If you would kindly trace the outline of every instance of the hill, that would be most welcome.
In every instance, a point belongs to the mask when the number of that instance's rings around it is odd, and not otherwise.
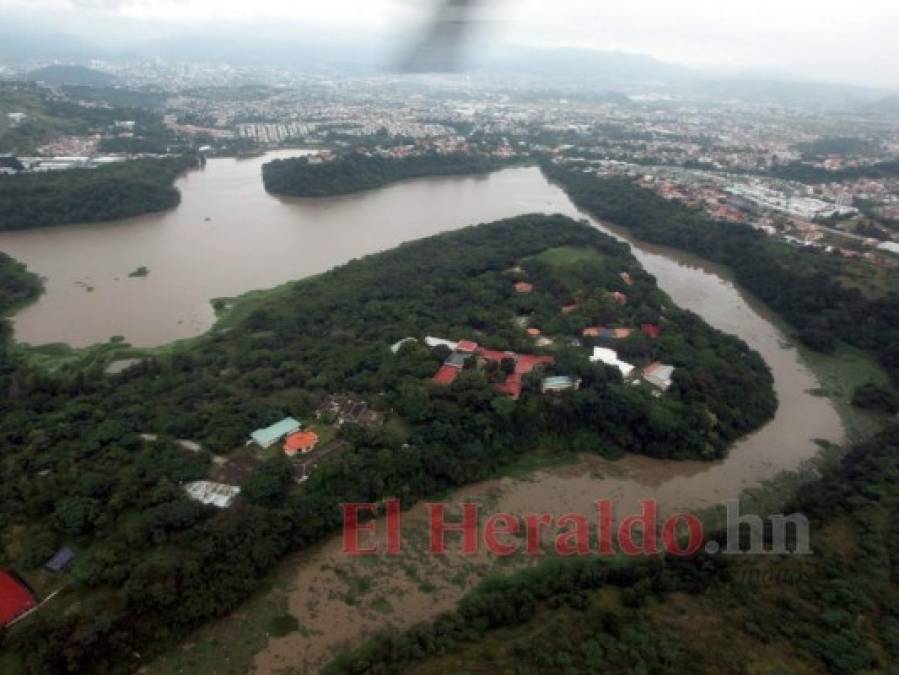
[[[29,72],[26,77],[29,80],[53,86],[71,85],[78,86],[106,86],[112,84],[116,81],[115,77],[104,72],[78,65],[52,65]]]

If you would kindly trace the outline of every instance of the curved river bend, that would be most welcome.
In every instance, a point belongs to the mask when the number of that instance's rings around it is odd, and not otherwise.
[[[271,156],[247,160],[217,159],[178,180],[183,202],[173,211],[105,224],[78,225],[0,234],[0,248],[47,278],[46,294],[14,317],[17,340],[30,343],[65,342],[81,347],[120,335],[136,346],[153,346],[204,333],[214,322],[209,299],[232,296],[322,272],[351,259],[391,248],[403,242],[464,226],[532,212],[560,213],[584,218],[560,189],[548,183],[537,168],[508,169],[490,176],[417,180],[353,196],[316,200],[279,199],[264,192],[260,168]],[[780,407],[776,418],[762,430],[736,444],[725,460],[716,463],[662,462],[632,455],[602,470],[608,475],[599,480],[587,470],[543,472],[537,481],[501,481],[502,485],[472,486],[461,494],[500,490],[502,509],[521,513],[543,508],[557,513],[586,508],[599,497],[616,499],[623,513],[632,513],[639,499],[656,497],[662,510],[681,508],[697,509],[718,503],[800,464],[818,454],[817,438],[841,443],[845,431],[831,401],[808,393],[819,385],[769,311],[734,286],[726,271],[685,254],[635,242],[613,227],[593,223],[630,243],[639,261],[678,304],[699,314],[711,325],[740,337],[762,354],[773,370]],[[295,581],[307,596],[316,585],[327,610],[320,615],[323,637],[275,639],[256,663],[261,671],[292,660],[299,650],[308,664],[318,662],[342,637],[355,637],[382,624],[383,616],[367,619],[354,608],[328,600],[323,581],[335,564],[342,564],[339,537],[305,558]],[[464,589],[438,585],[438,596],[428,596],[406,588],[394,622],[400,626],[450,607]],[[149,277],[131,279],[128,274],[142,265],[150,269]],[[308,614],[299,599],[290,606],[297,616]]]

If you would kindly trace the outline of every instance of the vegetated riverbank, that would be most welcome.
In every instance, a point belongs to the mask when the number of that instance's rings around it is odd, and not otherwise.
[[[296,197],[327,197],[354,193],[381,187],[408,179],[429,177],[473,175],[490,173],[513,165],[513,161],[480,154],[439,154],[435,153],[401,158],[388,158],[377,156],[345,155],[331,161],[317,163],[306,157],[275,160],[263,166],[263,180],[266,190],[273,194]]]
[[[853,263],[820,252],[802,251],[769,240],[761,233],[748,226],[714,222],[700,211],[661,198],[626,179],[604,179],[570,170],[550,162],[543,162],[542,168],[546,175],[560,185],[577,205],[596,217],[606,219],[631,231],[642,240],[686,250],[733,269],[739,282],[787,319],[807,345],[820,351],[833,350],[841,340],[872,352],[895,380],[899,381],[899,297],[896,284],[875,294],[872,288],[868,293],[840,282]]]
[[[489,476],[534,448],[559,446],[561,433],[594,451],[640,451],[672,457],[704,457],[709,448],[719,455],[729,441],[764,423],[773,410],[770,372],[743,343],[708,327],[694,315],[676,308],[636,263],[627,247],[583,224],[560,217],[527,216],[430,238],[355,262],[291,287],[287,299],[257,307],[233,327],[110,376],[76,372],[47,376],[18,361],[10,377],[15,391],[0,422],[7,470],[0,501],[11,545],[0,551],[0,564],[31,574],[45,561],[45,552],[67,542],[78,549],[78,560],[50,612],[37,613],[8,633],[3,648],[33,672],[118,672],[139,666],[133,655],[182,636],[187,629],[236,608],[289,550],[307,549],[340,525],[339,503],[399,495],[405,503]],[[655,398],[647,388],[621,384],[619,373],[587,362],[586,349],[557,345],[555,371],[582,378],[581,390],[555,399],[539,394],[539,380],[527,380],[518,403],[497,395],[489,368],[467,371],[452,388],[434,388],[429,380],[445,356],[411,344],[395,355],[387,347],[410,333],[470,337],[498,350],[540,351],[515,318],[526,314],[540,321],[547,336],[566,335],[606,314],[630,322],[654,310],[663,335],[627,346],[635,358],[640,353],[674,362],[695,384],[677,378],[666,396]],[[183,449],[174,439],[191,438],[218,455],[239,452],[248,431],[291,413],[309,420],[323,395],[352,391],[389,415],[386,425],[369,431],[349,424],[340,437],[348,445],[298,490],[284,458],[262,462],[243,484],[245,503],[223,512],[193,504],[178,484],[214,473],[211,453]],[[516,293],[515,282],[523,273],[535,287],[530,294]],[[629,303],[611,302],[608,294],[620,286]],[[581,314],[561,312],[573,299],[582,302]],[[140,436],[145,430],[159,436],[154,442]],[[748,398],[759,405],[741,411]]]
[[[704,553],[682,559],[674,557],[611,562],[597,558],[547,562],[534,569],[483,582],[452,611],[404,633],[391,631],[378,634],[362,648],[340,657],[323,671],[330,674],[360,675],[387,671],[427,675],[446,672],[478,672],[488,664],[491,673],[514,673],[524,667],[534,673],[581,672],[628,672],[636,665],[647,670],[744,673],[785,669],[806,672],[854,672],[889,668],[899,647],[899,589],[890,569],[896,543],[894,523],[899,506],[899,427],[895,426],[855,448],[794,499],[788,510],[809,516],[815,551],[814,556],[710,556]],[[709,538],[723,548],[727,537],[719,533]]]
[[[185,171],[198,166],[199,158],[191,154],[159,159],[138,159],[93,169],[73,169],[62,171],[0,176],[0,230],[19,230],[57,225],[110,221],[174,208],[180,201],[180,194],[173,184],[177,177]]]

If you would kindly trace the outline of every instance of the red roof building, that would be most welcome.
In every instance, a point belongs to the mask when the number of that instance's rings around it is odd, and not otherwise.
[[[640,327],[643,334],[651,338],[656,339],[660,337],[662,333],[662,329],[660,326],[653,324],[644,324]]]
[[[304,432],[298,432],[288,436],[283,447],[283,450],[287,456],[294,456],[301,453],[304,454],[312,451],[317,445],[320,437],[314,432],[306,431]]]
[[[472,341],[468,340],[464,340],[457,343],[456,351],[472,354],[476,352],[478,348],[478,344]]]
[[[455,380],[460,372],[459,369],[447,365],[443,365],[433,378],[432,380],[434,384],[444,386],[451,385]]]
[[[523,377],[539,366],[554,364],[555,360],[552,356],[519,355],[513,352],[491,350],[483,348],[472,342],[460,342],[456,352],[471,350],[478,357],[481,367],[486,362],[493,362],[500,363],[507,358],[515,362],[515,371],[509,374],[504,382],[495,385],[495,389],[500,393],[517,399],[521,395]],[[451,364],[449,359],[433,377],[432,381],[435,385],[446,386],[451,385],[459,375],[460,367]]]
[[[0,570],[0,627],[6,626],[30,610],[37,606],[36,600],[28,587],[13,575],[8,572]]]

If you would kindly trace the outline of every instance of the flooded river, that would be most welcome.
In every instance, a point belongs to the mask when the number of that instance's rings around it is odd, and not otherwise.
[[[47,294],[14,317],[17,340],[34,344],[63,341],[81,347],[120,335],[136,346],[152,346],[200,334],[212,325],[211,298],[232,296],[318,273],[357,257],[394,247],[402,242],[476,223],[532,212],[562,213],[583,218],[560,189],[548,183],[536,167],[511,169],[483,177],[430,179],[408,182],[354,196],[319,200],[280,199],[264,193],[259,170],[270,157],[245,160],[215,159],[179,180],[183,203],[170,212],[105,224],[78,225],[0,235],[0,248],[47,278]],[[640,498],[655,497],[663,510],[703,508],[731,497],[817,455],[816,438],[841,442],[844,427],[831,401],[808,393],[819,385],[773,316],[734,285],[726,271],[682,253],[633,242],[618,230],[594,223],[631,243],[640,262],[679,305],[696,312],[714,327],[739,336],[761,353],[773,370],[780,407],[776,418],[763,429],[735,445],[725,460],[711,464],[663,462],[632,456],[610,466],[587,462],[564,471],[543,472],[530,481],[501,481],[467,488],[465,494],[479,499],[488,495],[501,509],[522,512],[542,509],[557,512],[585,509],[598,498],[616,498],[622,512],[631,512]],[[337,645],[383,625],[385,616],[343,602],[335,570],[346,564],[337,538],[304,555],[296,576],[297,598],[291,598],[290,609],[309,630],[272,642],[255,664],[263,673],[293,663],[317,664]],[[389,620],[400,628],[452,605],[479,575],[461,583],[429,582],[428,590],[398,574],[381,574],[374,582],[384,595],[395,594],[388,585],[401,583],[402,609]],[[142,265],[150,270],[146,277],[128,277]]]

